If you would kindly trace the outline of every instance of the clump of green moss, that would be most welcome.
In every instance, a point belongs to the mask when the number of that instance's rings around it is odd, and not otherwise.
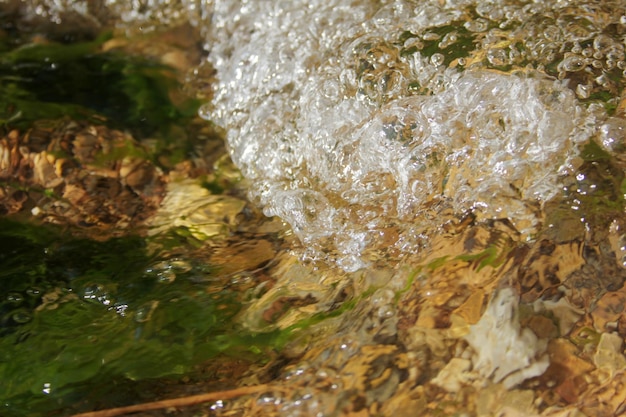
[[[145,58],[125,55],[114,51],[103,52],[101,46],[111,35],[105,34],[94,40],[70,44],[56,43],[37,43],[15,44],[8,36],[0,37],[0,124],[6,129],[27,129],[36,121],[66,118],[103,123],[111,127],[128,129],[138,138],[154,135],[167,136],[172,128],[189,120],[196,114],[200,102],[191,98],[175,104],[169,95],[178,87],[175,70]]]
[[[259,359],[278,339],[275,333],[253,334],[240,331],[233,326],[233,318],[240,309],[239,295],[234,291],[219,287],[207,288],[213,270],[198,262],[167,258],[166,253],[147,251],[147,240],[134,236],[111,239],[103,242],[67,237],[58,228],[16,222],[0,218],[0,376],[3,383],[0,397],[1,415],[26,415],[59,408],[75,410],[78,398],[81,403],[80,409],[91,409],[88,393],[94,389],[124,381],[176,376],[190,372],[195,365],[225,353]]]

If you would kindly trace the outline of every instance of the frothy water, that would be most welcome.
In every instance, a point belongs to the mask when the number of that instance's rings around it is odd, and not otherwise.
[[[532,234],[541,222],[540,206],[559,192],[559,176],[572,171],[578,144],[592,136],[594,121],[565,82],[549,78],[529,67],[514,73],[493,70],[454,55],[445,49],[463,36],[478,44],[472,33],[493,29],[482,38],[485,43],[502,30],[484,16],[465,23],[463,32],[433,30],[460,20],[469,1],[440,6],[438,2],[308,1],[246,2],[215,1],[212,25],[210,59],[219,74],[213,104],[206,108],[205,116],[226,127],[232,158],[251,183],[250,194],[268,216],[279,216],[288,222],[305,245],[311,259],[333,257],[349,272],[365,266],[381,252],[409,253],[419,250],[430,230],[437,229],[444,209],[460,215],[471,211],[480,218],[509,218],[522,234]],[[538,12],[527,7],[478,6],[486,17],[498,11],[514,16]],[[491,49],[486,50],[487,61],[505,65],[512,59],[514,48]],[[430,41],[442,52],[426,51]]]
[[[13,2],[51,22],[63,22],[64,14],[85,16],[85,22],[115,23],[132,31],[145,31],[187,20],[201,28],[210,59],[193,77],[192,85],[210,81],[214,99],[203,108],[202,116],[225,127],[231,157],[250,183],[249,196],[269,216],[278,216],[288,222],[303,243],[306,259],[335,260],[345,271],[354,271],[381,259],[400,259],[403,255],[419,252],[446,220],[471,214],[479,219],[508,219],[525,238],[542,229],[542,205],[560,193],[562,177],[576,170],[579,145],[596,135],[607,116],[603,107],[614,109],[622,105],[626,71],[623,34],[626,23],[626,11],[622,2],[607,0],[602,2],[568,1],[546,4],[515,1],[394,1],[312,0],[277,1],[175,0],[164,2],[124,2],[109,0],[100,5],[62,0],[43,0],[35,2]],[[204,80],[214,67],[217,78]]]
[[[210,61],[196,70],[196,81],[216,68],[212,101],[203,108],[203,116],[225,127],[230,154],[249,182],[249,196],[268,215],[286,220],[302,242],[307,258],[331,260],[352,273],[339,273],[331,267],[310,268],[289,258],[272,270],[277,284],[258,283],[237,320],[243,327],[256,331],[297,328],[305,317],[328,314],[321,325],[280,352],[292,360],[275,383],[291,389],[261,394],[254,405],[281,415],[339,415],[362,403],[383,415],[413,412],[443,403],[471,385],[481,394],[501,384],[508,389],[546,372],[555,346],[572,344],[566,337],[585,310],[576,303],[592,299],[616,283],[622,284],[621,269],[580,269],[588,256],[592,266],[609,251],[603,262],[624,264],[623,218],[610,222],[610,236],[594,252],[595,238],[585,241],[577,234],[596,233],[581,215],[566,216],[555,226],[575,229],[552,243],[522,245],[517,241],[545,231],[544,204],[579,209],[578,197],[594,193],[595,184],[610,178],[606,187],[624,189],[613,174],[623,169],[626,62],[625,56],[626,8],[622,1],[529,3],[517,1],[354,1],[342,0],[122,2],[107,0],[108,14],[122,16],[120,25],[144,28],[188,19],[202,27]],[[592,162],[581,162],[580,148],[592,138],[621,163],[585,183],[585,167],[593,175]],[[191,213],[190,189],[181,182],[163,205],[167,213],[162,230]],[[164,284],[182,281],[175,272],[187,270],[185,264],[157,263],[146,271]],[[521,315],[520,293],[500,286],[519,286],[524,309],[551,323],[540,337]],[[87,287],[83,296],[111,304],[102,287]],[[426,379],[452,396],[435,398],[421,387]],[[149,320],[154,304],[144,303],[134,319],[139,322]],[[209,224],[223,226],[223,214],[218,208]],[[594,196],[603,202],[621,197],[611,192]],[[479,220],[469,227],[453,223],[465,217]],[[548,333],[558,315],[560,338]],[[207,204],[208,192],[204,189],[195,205]],[[220,400],[211,409],[231,413]],[[555,380],[545,379],[551,398]],[[608,214],[623,214],[621,203]],[[229,263],[249,257],[228,256]],[[405,259],[415,252],[423,259]],[[591,316],[583,316],[586,330]],[[206,237],[217,233],[203,228]]]

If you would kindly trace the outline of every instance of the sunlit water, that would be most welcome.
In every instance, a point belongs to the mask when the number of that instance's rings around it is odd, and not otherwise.
[[[280,373],[279,384],[300,388],[287,395],[272,391],[257,399],[257,411],[267,406],[285,415],[333,415],[350,409],[354,392],[367,391],[366,405],[391,399],[402,381],[430,379],[452,393],[463,383],[440,372],[444,362],[455,358],[459,376],[471,367],[474,380],[501,383],[508,388],[543,373],[548,365],[545,343],[518,325],[518,297],[510,290],[501,290],[473,330],[452,325],[446,335],[424,318],[467,288],[440,277],[445,285],[429,284],[429,274],[416,274],[402,262],[423,253],[427,261],[435,263],[446,245],[463,251],[463,238],[436,240],[465,217],[474,217],[479,225],[497,219],[510,228],[506,239],[528,242],[549,227],[543,207],[560,198],[580,177],[581,147],[592,139],[611,154],[623,152],[626,9],[619,1],[534,3],[513,1],[283,1],[214,1],[204,3],[187,1],[140,5],[108,1],[108,14],[136,30],[187,19],[201,26],[209,54],[207,64],[218,71],[212,84],[212,100],[201,110],[204,117],[225,127],[231,157],[248,181],[250,199],[268,215],[286,220],[302,243],[301,257],[337,265],[351,276],[334,274],[323,267],[317,273],[288,261],[275,271],[281,284],[249,303],[240,318],[243,325],[259,331],[259,314],[280,298],[317,297],[317,311],[348,293],[373,289],[354,310],[316,330],[327,338],[327,346],[302,340],[290,347],[292,356],[305,358]],[[407,283],[424,287],[424,299],[409,330],[402,326],[397,298]],[[481,287],[487,300],[503,276],[479,268],[449,276],[467,286]],[[64,6],[35,11],[56,19]],[[306,314],[303,310],[276,326],[286,328]],[[94,12],[74,5],[76,11],[90,15]],[[461,308],[467,297],[452,306]],[[432,362],[432,372],[421,368]],[[575,318],[578,310],[567,304]]]
[[[305,246],[305,258],[336,261],[345,271],[354,271],[392,253],[392,258],[419,251],[441,224],[443,212],[461,216],[470,212],[480,219],[508,218],[524,237],[532,237],[543,225],[542,205],[560,193],[562,179],[576,171],[579,145],[591,138],[612,148],[624,125],[619,119],[608,119],[604,107],[618,107],[626,70],[623,34],[626,17],[620,1],[604,1],[591,6],[582,0],[546,4],[514,1],[424,1],[295,1],[283,2],[179,1],[138,4],[108,0],[106,10],[71,1],[71,10],[99,21],[114,20],[137,31],[188,19],[203,28],[209,62],[217,71],[213,100],[206,106],[202,115],[225,128],[231,156],[250,183],[249,196],[269,216],[278,216],[288,222]],[[31,10],[57,22],[70,3],[47,1]]]
[[[559,192],[558,177],[572,172],[577,145],[594,134],[598,121],[578,101],[566,81],[553,80],[535,71],[532,65],[514,74],[491,71],[477,59],[463,57],[450,63],[444,53],[420,52],[426,42],[434,40],[441,51],[449,45],[461,48],[458,29],[444,35],[428,31],[462,19],[465,42],[486,43],[480,54],[502,53],[501,67],[515,63],[516,44],[527,30],[514,30],[505,35],[500,27],[513,27],[541,12],[539,4],[520,7],[497,5],[477,7],[473,20],[466,17],[468,4],[393,2],[295,2],[279,3],[255,2],[237,3],[217,1],[210,31],[211,61],[219,73],[213,105],[207,107],[206,117],[225,125],[233,159],[251,182],[250,197],[264,208],[266,215],[283,217],[305,243],[309,257],[327,259],[329,252],[345,270],[356,270],[369,264],[363,254],[370,250],[395,249],[400,253],[417,252],[431,230],[441,223],[441,211],[449,208],[458,214],[472,211],[481,218],[510,218],[521,233],[531,235],[542,220],[536,209]],[[560,32],[552,48],[563,48],[572,40]],[[507,14],[510,18],[489,20]]]

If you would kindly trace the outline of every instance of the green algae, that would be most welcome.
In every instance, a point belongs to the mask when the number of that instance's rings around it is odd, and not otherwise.
[[[168,380],[176,381],[194,374],[202,364],[230,357],[254,363],[267,360],[269,351],[286,343],[277,331],[251,334],[233,323],[242,306],[241,294],[225,285],[217,270],[191,254],[203,246],[185,227],[175,227],[149,238],[131,234],[105,240],[72,236],[72,230],[29,222],[22,217],[0,217],[0,381],[0,414],[4,416],[25,416],[64,415],[127,404],[149,395],[144,386]],[[139,146],[132,141],[95,161],[98,165],[132,156],[151,160],[167,169],[191,156],[196,138],[189,130],[200,104],[194,98],[182,99],[175,70],[143,57],[101,51],[103,43],[111,37],[107,34],[91,41],[68,43],[36,43],[0,34],[0,128],[4,133],[75,120],[127,131],[137,140],[150,139],[154,146]],[[215,193],[227,192],[224,179],[217,178]]]
[[[278,333],[250,334],[233,327],[233,318],[241,308],[240,296],[233,290],[206,287],[212,271],[199,263],[163,258],[164,254],[148,252],[146,239],[134,236],[98,241],[68,237],[55,228],[0,219],[0,309],[2,320],[0,343],[0,378],[4,381],[0,399],[2,415],[34,415],[55,409],[75,410],[78,398],[82,398],[80,409],[87,410],[93,405],[83,397],[96,386],[114,385],[125,380],[135,381],[184,375],[192,371],[195,365],[224,354],[260,361],[278,340]]]
[[[86,120],[114,128],[127,129],[137,138],[157,136],[171,142],[177,134],[177,127],[188,123],[197,113],[199,102],[191,98],[174,102],[170,96],[179,89],[175,71],[171,68],[143,57],[126,55],[115,51],[102,51],[102,44],[111,37],[106,34],[92,41],[69,44],[55,43],[28,43],[14,46],[8,39],[0,40],[2,46],[0,54],[0,125],[6,129],[27,129],[37,122],[67,118],[74,120]]]

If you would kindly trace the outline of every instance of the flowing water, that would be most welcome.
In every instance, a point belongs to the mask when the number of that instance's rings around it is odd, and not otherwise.
[[[489,20],[490,14],[503,15],[506,10],[478,9],[471,2],[440,7],[434,3],[418,6],[410,2],[340,2],[272,4],[254,2],[242,6],[217,2],[213,22],[210,58],[219,74],[216,96],[206,115],[227,127],[232,158],[251,182],[251,198],[262,206],[266,215],[283,217],[305,244],[310,257],[328,259],[329,251],[343,268],[352,272],[369,264],[364,253],[394,250],[400,255],[418,251],[441,221],[444,209],[460,214],[471,211],[481,219],[508,218],[523,235],[535,234],[541,221],[536,209],[559,193],[558,177],[573,172],[577,145],[590,138],[600,121],[582,107],[568,86],[520,63],[534,54],[546,54],[522,42],[529,31],[522,24],[543,12],[527,6],[513,11],[502,22]],[[497,67],[517,64],[522,68],[506,73],[493,71],[490,56],[503,55]],[[573,40],[563,34],[549,46],[555,50],[573,47]],[[559,28],[554,24],[543,32]],[[470,51],[480,45],[479,52]]]
[[[569,415],[579,409],[591,416],[624,412],[618,386],[625,380],[623,300],[625,272],[624,157],[626,134],[626,7],[621,1],[564,1],[548,3],[520,1],[354,1],[350,0],[107,2],[100,6],[86,2],[12,2],[45,22],[61,22],[70,15],[103,27],[112,23],[131,34],[189,21],[198,28],[208,57],[188,75],[187,87],[206,100],[199,115],[224,129],[229,155],[244,177],[248,200],[278,222],[245,229],[251,233],[270,230],[281,235],[281,250],[263,256],[265,245],[209,259],[225,265],[255,256],[271,261],[265,270],[274,283],[251,283],[235,322],[249,332],[285,332],[290,340],[278,353],[282,359],[245,383],[271,382],[267,393],[238,401],[214,403],[211,411],[225,415],[387,415],[420,411],[420,415]],[[215,196],[196,192],[193,184],[174,181],[152,225],[154,234],[181,225],[211,236],[219,234],[210,225],[224,226],[214,210],[194,224],[193,214]],[[240,213],[244,204],[218,198],[217,210]],[[570,386],[573,378],[586,381],[583,388]],[[246,277],[236,270],[229,285]]]

